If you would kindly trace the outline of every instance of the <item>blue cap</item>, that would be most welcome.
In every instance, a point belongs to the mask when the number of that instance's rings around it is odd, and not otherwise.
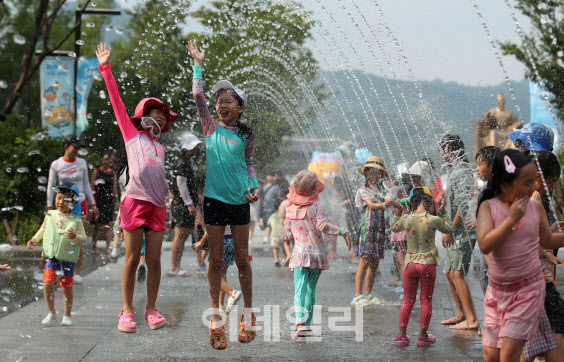
[[[514,144],[517,140],[521,140],[525,148],[536,151],[552,151],[554,138],[552,131],[549,127],[542,123],[536,122],[526,124],[523,128],[508,134],[508,136]]]
[[[64,182],[59,185],[54,187],[53,186],[53,190],[58,193],[61,193],[73,195],[74,202],[75,202],[71,212],[78,215],[81,215],[81,206],[79,200],[79,190],[77,186],[73,183],[69,182]]]

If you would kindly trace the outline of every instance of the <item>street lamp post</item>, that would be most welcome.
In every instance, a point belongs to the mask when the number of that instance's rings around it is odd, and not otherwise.
[[[76,135],[77,133],[77,119],[78,115],[77,94],[78,66],[78,61],[79,63],[81,45],[79,44],[79,40],[81,40],[81,35],[82,15],[104,15],[117,16],[121,15],[121,10],[115,9],[77,9],[75,14],[76,18],[75,42],[75,46],[74,77],[74,115],[73,134]]]

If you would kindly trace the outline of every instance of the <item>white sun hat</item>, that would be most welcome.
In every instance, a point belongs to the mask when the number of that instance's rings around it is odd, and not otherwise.
[[[182,135],[180,145],[180,149],[190,151],[194,149],[198,145],[204,143],[200,140],[199,140],[197,136],[190,132],[187,132]]]
[[[232,85],[229,81],[225,80],[221,80],[213,87],[213,91],[214,95],[218,91],[222,89],[233,89],[243,101],[243,104],[246,105],[247,101],[247,99],[244,91]]]

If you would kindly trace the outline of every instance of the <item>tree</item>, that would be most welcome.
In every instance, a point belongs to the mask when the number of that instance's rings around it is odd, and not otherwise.
[[[4,82],[0,88],[0,121],[4,121],[17,105],[18,101],[24,94],[28,96],[26,109],[20,109],[20,113],[26,112],[30,113],[32,108],[39,109],[37,98],[38,92],[25,92],[26,87],[37,85],[37,73],[42,61],[56,50],[65,49],[74,50],[74,40],[72,36],[78,24],[74,21],[74,11],[62,10],[67,0],[19,0],[15,1],[6,1],[6,8],[2,0],[0,26],[3,30],[3,36],[0,45],[3,68],[0,72],[0,79]],[[91,29],[84,29],[86,39],[100,37],[99,27]],[[85,0],[82,9],[86,9],[90,4],[92,0]],[[103,0],[99,5],[105,5],[111,1]],[[102,19],[96,22],[100,23],[107,20]]]
[[[517,0],[516,8],[531,20],[532,28],[531,32],[523,35],[521,44],[509,42],[501,43],[501,48],[505,55],[512,55],[527,67],[526,77],[544,86],[544,89],[556,96],[551,101],[560,115],[564,110],[564,73],[564,64],[563,60],[564,54],[564,0]]]

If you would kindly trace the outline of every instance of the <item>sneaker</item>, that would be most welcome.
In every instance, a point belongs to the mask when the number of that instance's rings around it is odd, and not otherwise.
[[[281,267],[281,265],[279,261],[276,261],[275,263],[275,267]]]
[[[205,265],[201,266],[203,267],[197,268],[195,269],[196,273],[203,274],[205,274],[207,270]]]
[[[146,278],[146,266],[144,265],[140,265],[138,269],[137,277],[137,281],[140,282],[144,282]]]
[[[233,290],[232,294],[228,299],[227,304],[225,309],[226,313],[230,313],[229,312],[233,307],[233,306],[237,304],[237,303],[240,299],[242,295],[241,291]]]
[[[73,283],[76,284],[82,284],[83,280],[83,279],[79,274],[75,274],[73,277]]]
[[[118,248],[113,248],[111,254],[110,253],[110,258],[115,259],[117,259],[119,256]]]
[[[42,320],[42,324],[45,325],[50,325],[57,319],[56,314],[52,313],[50,313]]]
[[[71,326],[72,324],[72,318],[69,316],[63,316],[61,324],[63,326]]]

